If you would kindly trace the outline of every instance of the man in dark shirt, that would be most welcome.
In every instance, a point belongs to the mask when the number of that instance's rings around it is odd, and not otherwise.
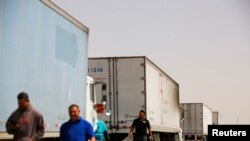
[[[153,139],[152,133],[149,121],[145,118],[145,112],[144,110],[140,110],[139,115],[139,117],[134,120],[130,128],[130,137],[135,139],[133,140],[136,141],[147,141],[147,129],[150,135],[150,140],[154,140]],[[133,136],[133,131],[135,127],[136,131],[134,137]]]

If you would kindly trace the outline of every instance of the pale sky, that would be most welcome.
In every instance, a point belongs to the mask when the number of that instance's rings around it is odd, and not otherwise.
[[[146,56],[163,70],[179,84],[180,88],[180,103],[203,103],[215,111],[219,112],[221,116],[222,124],[250,124],[250,0],[52,0],[90,29],[89,39],[89,57],[128,56]]]

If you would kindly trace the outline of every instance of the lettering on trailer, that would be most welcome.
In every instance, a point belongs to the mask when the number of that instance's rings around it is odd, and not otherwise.
[[[104,70],[104,68],[100,67],[91,67],[93,68],[88,68],[88,73],[97,73],[105,71]]]

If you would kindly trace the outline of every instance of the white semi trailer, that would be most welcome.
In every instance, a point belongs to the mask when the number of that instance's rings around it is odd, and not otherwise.
[[[214,125],[218,125],[222,123],[222,121],[221,117],[222,117],[218,111],[213,111],[212,114],[212,124]]]
[[[150,121],[155,139],[157,141],[177,141],[181,139],[179,135],[181,131],[180,126],[179,101],[179,84],[174,80],[155,64],[145,56],[130,56],[126,57],[106,57],[88,58],[88,75],[92,76],[97,81],[107,85],[106,90],[107,95],[102,93],[101,88],[97,88],[97,103],[106,103],[105,110],[112,114],[108,117],[103,114],[98,114],[99,118],[103,118],[109,128],[111,135],[111,140],[116,141],[127,140],[128,132],[133,120],[138,117],[138,114],[141,109],[146,110],[146,118]]]
[[[49,0],[0,0],[0,98],[0,140],[11,140],[12,136],[6,133],[5,124],[8,117],[17,107],[17,94],[22,91],[26,91],[29,95],[31,100],[31,104],[43,114],[45,122],[45,136],[44,140],[51,140],[59,136],[59,129],[61,124],[69,119],[68,112],[68,106],[73,103],[78,104],[81,110],[81,116],[87,119],[94,125],[97,115],[93,108],[95,103],[95,96],[90,92],[93,92],[94,81],[91,77],[87,77],[88,41],[88,28],[54,4]]]
[[[208,125],[211,125],[212,123],[212,109],[202,103],[182,103],[180,104],[181,114],[181,126],[183,134],[183,140],[186,141],[207,141],[208,129]]]

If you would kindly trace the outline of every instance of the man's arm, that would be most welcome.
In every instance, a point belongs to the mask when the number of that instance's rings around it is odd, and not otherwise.
[[[148,128],[150,136],[150,140],[153,140],[153,136],[151,128]]]
[[[132,125],[130,128],[130,133],[133,133],[134,127]]]
[[[7,133],[12,134],[14,134],[17,130],[19,128],[19,124],[13,120],[13,113],[8,119],[5,126],[6,128]]]
[[[150,134],[149,139],[152,140],[153,140],[153,136],[150,123],[148,120],[148,126],[149,136]]]
[[[44,121],[43,116],[39,114],[38,116],[38,120],[36,129],[35,140],[39,140],[42,139],[43,136],[45,132]]]
[[[133,131],[136,125],[136,121],[135,123],[136,120],[137,119],[133,120],[133,122],[131,126],[130,125],[130,129],[129,133],[132,133],[133,135]]]
[[[134,126],[131,126],[130,129],[129,133],[129,137],[132,138],[133,136],[133,134]]]

